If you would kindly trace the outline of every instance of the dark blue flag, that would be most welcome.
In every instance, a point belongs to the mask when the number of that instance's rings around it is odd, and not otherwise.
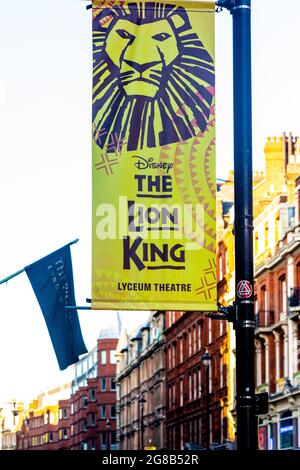
[[[27,274],[36,296],[43,314],[61,371],[79,360],[79,355],[87,352],[82,335],[77,311],[74,309],[66,309],[65,306],[76,306],[75,299],[70,244],[24,268]]]

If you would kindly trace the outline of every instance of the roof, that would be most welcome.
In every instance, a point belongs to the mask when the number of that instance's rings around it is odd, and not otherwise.
[[[101,328],[98,338],[99,339],[116,339],[120,337],[121,331],[121,321],[120,316],[118,311],[109,311],[106,317],[105,316],[106,321],[103,323],[107,323]]]
[[[123,328],[120,335],[116,350],[117,353],[120,353],[128,348],[128,344],[129,340],[127,330],[124,328]]]

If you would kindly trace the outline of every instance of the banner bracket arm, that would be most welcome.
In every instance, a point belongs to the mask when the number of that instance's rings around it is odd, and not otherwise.
[[[0,281],[0,285],[4,283],[6,283],[13,278],[17,276],[25,271],[25,268],[23,268],[1,280]],[[75,239],[66,245],[65,246],[71,245],[76,243],[80,240],[78,239],[79,238]]]
[[[217,8],[216,11],[216,12],[220,13],[219,12],[223,11],[223,9],[227,9],[227,10],[231,11],[232,9],[235,5],[235,0],[218,0],[216,3]]]
[[[236,318],[236,305],[234,301],[233,304],[228,306],[225,306],[221,305],[218,301],[218,309],[217,313],[210,313],[206,316],[214,320],[225,320],[229,322],[233,323],[233,327],[235,330]]]

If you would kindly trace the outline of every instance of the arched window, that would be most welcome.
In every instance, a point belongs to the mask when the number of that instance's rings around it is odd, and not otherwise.
[[[269,228],[268,223],[265,223],[264,228],[264,247],[265,249],[268,248],[269,242]]]
[[[280,277],[278,281],[279,287],[278,291],[279,299],[279,313],[283,312],[287,312],[287,290],[286,279],[285,275],[284,275]]]

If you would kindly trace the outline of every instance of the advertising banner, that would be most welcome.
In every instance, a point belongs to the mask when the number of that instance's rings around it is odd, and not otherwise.
[[[92,308],[96,309],[216,311],[216,275],[215,170],[214,41],[214,1],[160,1],[156,2],[108,1],[93,0],[93,115],[92,168],[93,188],[92,229],[93,233],[92,260]]]

